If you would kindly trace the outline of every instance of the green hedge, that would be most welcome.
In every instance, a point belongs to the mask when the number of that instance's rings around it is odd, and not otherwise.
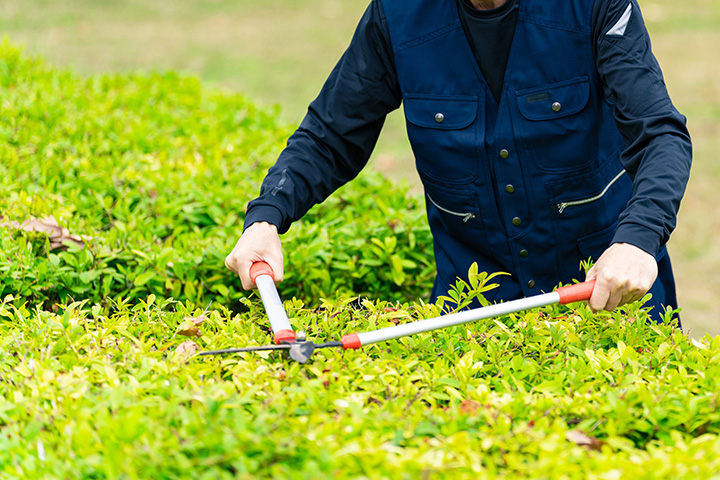
[[[144,298],[149,294],[196,302],[236,303],[243,295],[239,280],[224,268],[224,259],[240,236],[246,203],[258,194],[263,175],[275,160],[290,129],[276,122],[273,112],[260,110],[239,95],[203,88],[197,80],[170,73],[147,76],[101,76],[87,79],[51,68],[39,60],[24,58],[18,49],[6,42],[0,45],[0,213],[5,222],[47,218],[51,215],[72,234],[86,236],[88,248],[51,252],[44,236],[0,228],[0,248],[7,254],[0,257],[0,294],[17,293],[47,306],[77,298],[104,301],[107,297]],[[283,238],[287,274],[284,293],[316,302],[326,292],[345,292],[399,300],[423,297],[429,292],[434,270],[430,236],[421,202],[404,194],[407,189],[369,172],[312,211]]]
[[[284,359],[276,353],[248,354],[210,358],[189,357],[187,350],[261,344],[271,341],[259,302],[248,302],[248,313],[235,316],[224,308],[205,312],[182,304],[171,305],[151,298],[132,305],[115,305],[108,309],[76,303],[50,314],[7,298],[0,309],[0,427],[0,476],[7,478],[388,478],[686,479],[711,478],[720,471],[719,338],[693,344],[671,325],[650,326],[637,310],[627,313],[592,315],[584,305],[573,309],[547,308],[371,346],[358,351],[319,350],[306,366]],[[296,328],[305,328],[315,340],[337,339],[344,334],[437,314],[440,307],[364,301],[360,306],[350,299],[326,302],[320,309],[308,310],[298,301],[285,303]],[[179,334],[193,318],[201,335],[189,344]]]
[[[238,95],[207,89],[193,79],[174,75],[81,77],[51,68],[4,43],[0,48],[0,212],[6,225],[0,232],[0,478],[172,479],[177,478],[534,479],[720,479],[720,337],[691,342],[669,319],[661,325],[650,324],[640,303],[594,316],[584,304],[547,307],[367,347],[359,351],[321,350],[304,366],[271,352],[213,357],[193,356],[197,350],[264,344],[272,340],[259,298],[241,293],[238,280],[224,270],[223,259],[236,240],[245,206],[290,131]],[[435,306],[415,299],[428,293],[433,271],[430,238],[419,201],[377,175],[364,175],[296,225],[284,239],[288,275],[281,288],[292,324],[317,341],[340,339],[341,335],[434,316],[480,295],[487,278],[473,275],[473,289],[461,283]],[[51,215],[73,235],[85,236],[84,245],[52,250],[51,236],[9,226]]]

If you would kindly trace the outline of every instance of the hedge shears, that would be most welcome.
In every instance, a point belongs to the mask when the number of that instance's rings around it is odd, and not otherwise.
[[[463,324],[553,304],[566,304],[590,299],[595,284],[595,280],[558,288],[553,292],[431,318],[366,332],[346,334],[338,341],[322,343],[314,343],[308,340],[303,332],[295,332],[290,324],[274,282],[273,269],[265,262],[256,262],[251,266],[250,275],[259,292],[273,331],[275,344],[271,345],[228,349],[200,352],[199,355],[210,355],[273,350],[286,351],[292,359],[305,364],[316,349],[327,348],[359,349],[368,345],[402,337]]]

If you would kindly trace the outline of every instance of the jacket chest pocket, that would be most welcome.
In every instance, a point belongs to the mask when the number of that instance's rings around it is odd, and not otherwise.
[[[597,115],[593,115],[592,108],[588,107],[590,95],[590,80],[585,77],[541,87],[516,91],[517,104],[520,114],[516,122],[520,139],[536,164],[543,170],[561,172],[581,169],[589,164],[596,157],[597,145]]]
[[[632,191],[632,181],[615,156],[612,161],[590,174],[547,183],[546,186],[549,197],[555,241],[555,248],[558,264],[563,276],[562,281],[566,282],[573,278],[579,279],[579,262],[591,258],[596,261],[612,242],[621,214],[626,207]]]
[[[475,120],[478,115],[478,97],[463,96],[406,95],[403,99],[409,137],[419,173],[427,179],[448,184],[470,184],[478,177],[478,132]]]
[[[428,218],[434,237],[443,231],[456,241],[475,251],[480,251],[488,247],[478,200],[476,194],[472,191],[455,188],[451,189],[425,184],[425,191],[428,209]]]

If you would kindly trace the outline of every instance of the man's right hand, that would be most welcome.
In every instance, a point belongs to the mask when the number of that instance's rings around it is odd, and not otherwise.
[[[250,268],[253,263],[264,261],[273,269],[275,283],[282,282],[284,276],[282,248],[277,229],[274,225],[264,222],[257,222],[247,227],[230,254],[226,257],[225,264],[227,268],[237,274],[240,278],[244,289],[248,290],[253,289],[255,285],[250,277]]]

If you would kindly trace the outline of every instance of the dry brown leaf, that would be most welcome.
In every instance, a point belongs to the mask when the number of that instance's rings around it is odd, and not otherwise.
[[[188,336],[201,336],[199,326],[204,323],[207,318],[204,313],[196,317],[185,317],[180,325],[179,325],[176,333],[179,335]]]
[[[33,232],[44,233],[48,235],[50,242],[50,249],[53,250],[67,248],[66,242],[73,243],[80,247],[84,246],[86,241],[90,240],[90,237],[70,234],[68,228],[60,227],[53,215],[44,219],[33,219],[25,220],[22,224],[15,220],[9,221],[0,216],[0,227],[9,227],[29,232]]]
[[[191,325],[197,326],[201,325],[207,318],[204,313],[197,317],[185,317],[183,321],[183,323],[193,324]]]
[[[177,334],[179,335],[192,337],[193,336],[197,337],[201,336],[200,329],[196,326],[183,323],[178,327]]]
[[[566,439],[571,442],[583,447],[593,450],[600,451],[604,442],[596,438],[590,436],[584,432],[576,429],[566,432]]]
[[[194,342],[189,340],[182,343],[176,347],[175,352],[177,354],[188,357],[196,353],[199,349],[198,345]]]
[[[466,399],[461,402],[460,407],[461,412],[468,415],[475,415],[480,407],[479,403],[472,400]]]

